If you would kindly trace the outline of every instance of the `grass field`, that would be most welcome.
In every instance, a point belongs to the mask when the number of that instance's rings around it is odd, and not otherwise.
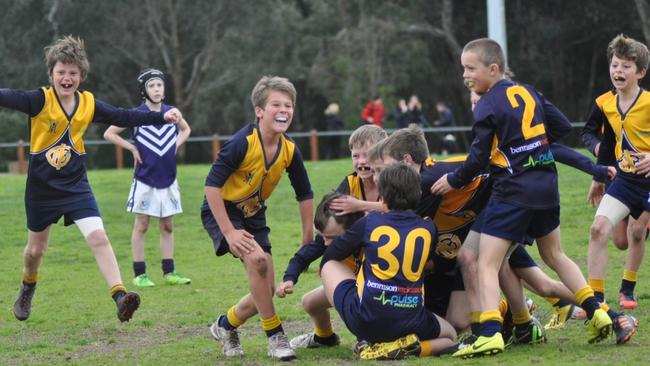
[[[199,216],[204,181],[209,169],[208,164],[179,166],[179,179],[185,213],[177,217],[175,227],[177,269],[193,280],[191,286],[166,286],[162,280],[157,228],[154,221],[147,239],[146,254],[149,275],[159,286],[139,291],[143,304],[130,323],[120,324],[115,315],[115,307],[90,251],[76,228],[57,225],[53,228],[48,251],[45,257],[30,319],[25,322],[16,321],[12,312],[22,269],[22,253],[26,237],[23,197],[25,176],[0,176],[0,341],[0,365],[48,364],[123,365],[165,365],[266,364],[272,362],[266,355],[266,341],[257,318],[252,319],[240,329],[246,357],[235,360],[225,359],[217,342],[212,339],[206,326],[247,292],[244,269],[238,261],[228,256],[215,258],[211,243],[202,227]],[[508,349],[505,354],[480,360],[426,359],[408,359],[407,364],[427,365],[432,362],[459,365],[482,363],[486,365],[557,364],[600,364],[647,365],[650,361],[650,335],[644,331],[650,320],[650,266],[643,264],[637,291],[641,307],[632,312],[641,322],[640,329],[630,343],[617,347],[612,340],[598,345],[586,345],[586,326],[574,320],[563,330],[550,332],[548,344],[533,347],[523,346]],[[130,186],[131,172],[127,170],[90,171],[89,178],[97,199],[127,287],[132,277],[130,243],[133,215],[125,213],[125,199]],[[594,211],[586,202],[590,177],[560,165],[561,214],[564,250],[585,270],[589,229]],[[284,178],[268,203],[268,222],[270,227],[277,284],[288,261],[300,243],[300,223],[297,206],[288,179]],[[309,319],[300,306],[301,295],[319,284],[314,265],[301,277],[296,294],[274,302],[290,338],[312,329]],[[342,346],[326,350],[298,350],[299,364],[357,364],[350,350],[354,339],[335,315],[335,329],[342,337]],[[326,192],[336,187],[344,175],[350,171],[349,159],[306,164],[318,200]],[[614,304],[622,272],[624,255],[610,246],[610,263],[607,280],[609,304]],[[550,308],[542,299],[531,295],[538,305],[538,316],[544,324],[548,319]]]

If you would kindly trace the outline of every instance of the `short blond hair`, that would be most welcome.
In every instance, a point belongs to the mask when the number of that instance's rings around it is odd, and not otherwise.
[[[294,106],[295,106],[297,93],[294,86],[287,78],[267,75],[262,77],[256,84],[251,93],[251,101],[254,107],[264,108],[266,104],[269,95],[271,91],[278,91],[288,95],[291,99]]]
[[[90,69],[90,67],[85,47],[84,41],[78,37],[73,37],[71,34],[55,41],[53,44],[49,45],[44,48],[45,54],[45,60],[48,71],[48,77],[52,75],[53,69],[57,62],[60,62],[64,64],[74,64],[78,66],[80,70],[81,81],[85,80]]]
[[[503,51],[499,43],[489,38],[480,38],[467,43],[464,47],[462,53],[471,52],[475,53],[482,64],[488,66],[495,63],[498,66],[501,73],[506,73],[506,59]]]
[[[336,103],[332,103],[328,105],[324,112],[325,115],[335,115],[339,113],[340,109],[339,105]]]
[[[388,139],[389,138],[384,138],[384,139],[377,142],[369,148],[369,149],[367,153],[367,158],[369,162],[383,161],[384,153],[384,148]]]
[[[349,139],[349,146],[350,150],[356,147],[361,147],[367,144],[373,145],[378,142],[386,138],[387,134],[385,130],[377,125],[371,124],[366,124],[356,129],[351,135]]]
[[[647,70],[650,58],[648,47],[644,44],[632,38],[627,37],[623,34],[618,34],[609,44],[607,50],[607,55],[610,65],[614,55],[622,59],[634,61],[638,70]]]

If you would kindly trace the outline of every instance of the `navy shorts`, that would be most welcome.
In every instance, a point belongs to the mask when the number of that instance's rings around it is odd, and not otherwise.
[[[234,209],[227,208],[228,215],[233,225],[237,229],[243,229],[253,235],[255,240],[261,247],[264,252],[271,254],[271,244],[269,238],[270,228],[266,226],[265,213],[266,208],[264,207],[252,217],[244,218],[242,213]],[[214,217],[210,209],[204,207],[201,211],[201,218],[204,227],[213,242],[214,249],[217,256],[222,256],[230,252],[229,246]]]
[[[451,294],[454,291],[465,291],[463,280],[460,271],[457,269],[450,273],[436,273],[436,272],[429,274],[424,277],[424,304],[426,309],[443,318],[446,316]]]
[[[537,265],[534,260],[526,250],[524,246],[520,244],[516,244],[516,248],[513,251],[508,259],[508,262],[511,268],[527,268],[536,267]]]
[[[631,216],[637,220],[643,211],[650,211],[650,193],[646,190],[636,186],[622,178],[616,178],[608,188],[606,192],[609,195],[615,198],[628,207]]]
[[[437,339],[440,334],[440,325],[437,319],[433,313],[424,309],[417,315],[422,318],[415,322],[411,322],[415,327],[405,327],[398,324],[382,324],[381,329],[376,327],[372,327],[362,321],[365,314],[362,314],[357,289],[356,281],[352,279],[348,279],[339,283],[335,289],[333,298],[334,302],[334,306],[350,332],[356,336],[358,340],[365,340],[371,343],[392,341],[409,334],[415,333],[419,339],[424,340]]]
[[[51,225],[57,223],[62,216],[64,217],[64,226],[72,225],[77,220],[89,217],[101,217],[96,200],[91,194],[90,196],[74,202],[68,203],[60,203],[52,204],[50,203],[36,204],[25,203],[25,207],[27,216],[27,225],[28,229],[34,232],[41,232]]]
[[[503,239],[515,242],[522,242],[528,236],[534,238],[543,237],[556,229],[559,225],[560,208],[558,206],[548,209],[533,209],[523,208],[504,202],[491,199],[485,209],[483,214],[481,232],[490,235]]]

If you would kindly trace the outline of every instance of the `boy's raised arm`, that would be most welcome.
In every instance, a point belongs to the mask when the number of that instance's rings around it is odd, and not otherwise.
[[[33,117],[39,113],[43,108],[45,101],[45,97],[41,89],[26,91],[10,89],[0,89],[0,106],[3,107],[19,111],[27,114]]]
[[[149,125],[164,124],[168,122],[177,123],[182,119],[182,115],[178,109],[173,108],[166,112],[143,111],[135,109],[127,109],[113,106],[100,100],[95,99],[95,115],[93,119],[94,122],[113,124],[120,127],[132,127],[144,125]]]

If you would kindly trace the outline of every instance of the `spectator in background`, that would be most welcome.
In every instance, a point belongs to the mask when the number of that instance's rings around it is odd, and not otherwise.
[[[395,120],[397,128],[399,129],[408,127],[409,121],[409,115],[408,106],[404,98],[400,98],[395,109],[393,111],[390,118]]]
[[[434,121],[434,126],[439,127],[452,127],[456,125],[455,119],[453,113],[445,103],[441,101],[436,103],[436,109],[438,113],[438,120]],[[441,154],[444,156],[451,152],[454,152],[456,148],[456,138],[452,133],[448,133],[443,136],[442,140],[442,144]]]
[[[369,124],[374,124],[380,127],[383,125],[384,107],[382,98],[378,96],[374,96],[372,100],[364,107],[361,113],[361,117],[364,123]]]
[[[344,123],[339,114],[340,109],[338,104],[334,103],[330,103],[324,112],[326,119],[326,125],[328,131],[336,131],[344,129]],[[334,135],[329,137],[329,142],[327,145],[326,159],[338,159],[340,151],[340,135]]]
[[[422,111],[422,105],[417,95],[413,94],[409,99],[408,108],[408,125],[415,124],[422,128],[429,124],[428,120],[427,120]]]
[[[455,126],[455,119],[453,114],[449,108],[448,108],[444,102],[440,101],[436,103],[436,109],[438,113],[438,120],[434,121],[434,126],[439,127],[444,127]]]

